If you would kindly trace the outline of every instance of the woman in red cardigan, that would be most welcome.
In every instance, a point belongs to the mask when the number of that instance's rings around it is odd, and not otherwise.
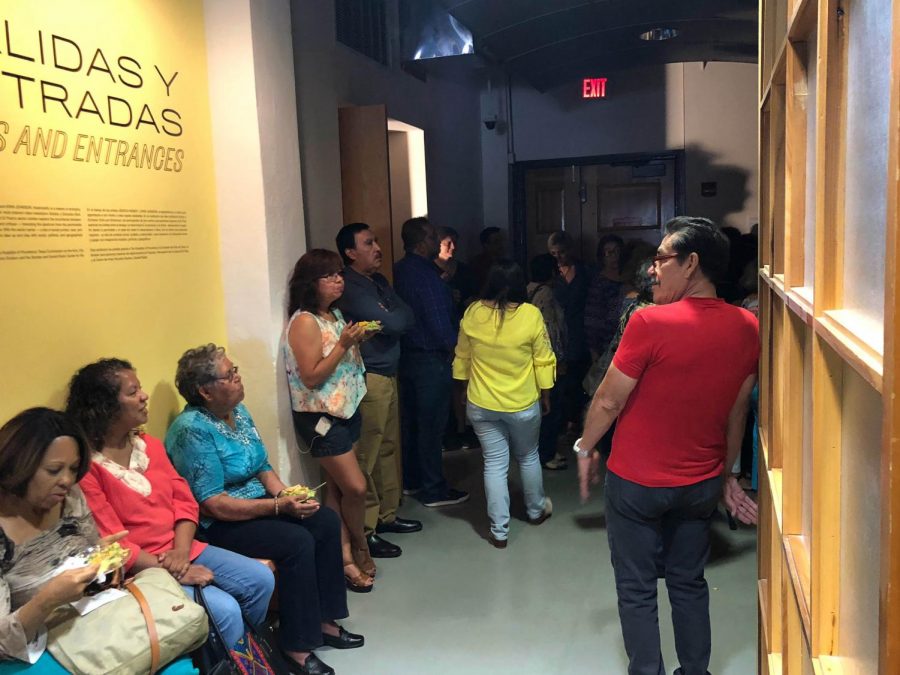
[[[125,567],[132,574],[150,567],[163,567],[179,580],[189,595],[193,595],[193,586],[209,586],[204,591],[206,602],[229,647],[245,633],[242,613],[258,625],[264,620],[274,585],[272,572],[258,561],[200,542],[194,538],[198,522],[199,508],[185,480],[175,471],[160,440],[138,431],[148,418],[147,399],[131,363],[118,359],[104,359],[80,369],[71,380],[66,412],[82,427],[92,451],[91,466],[80,485],[102,536],[127,529],[128,535],[118,543],[131,552]]]

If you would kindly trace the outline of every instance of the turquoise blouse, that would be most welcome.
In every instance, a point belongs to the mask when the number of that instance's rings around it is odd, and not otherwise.
[[[203,408],[189,405],[176,418],[166,434],[165,445],[174,467],[187,481],[198,503],[224,492],[233,498],[250,499],[265,497],[267,493],[257,476],[260,472],[273,470],[267,459],[267,453],[250,414],[242,403],[234,409],[235,430]],[[201,518],[201,526],[207,527],[214,521],[209,518]]]

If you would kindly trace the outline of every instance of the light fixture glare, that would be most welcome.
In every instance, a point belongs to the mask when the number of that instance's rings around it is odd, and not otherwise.
[[[640,34],[639,36],[641,40],[650,41],[661,41],[671,39],[677,37],[679,33],[677,29],[667,28],[654,28]]]

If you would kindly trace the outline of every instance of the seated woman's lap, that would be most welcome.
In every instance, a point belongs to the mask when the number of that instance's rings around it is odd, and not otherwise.
[[[266,566],[255,560],[222,548],[208,546],[193,562],[209,568],[214,575],[213,585],[204,589],[204,597],[220,629],[227,644],[232,645],[244,635],[242,612],[252,622],[258,625],[264,621],[271,596],[274,589],[274,576]],[[194,598],[194,587],[182,586],[190,598]]]
[[[322,644],[320,625],[322,621],[347,617],[346,590],[344,585],[340,539],[340,522],[336,513],[324,506],[316,514],[302,520],[286,516],[260,518],[248,521],[216,521],[206,529],[206,535],[211,543],[247,556],[271,559],[276,565],[281,621],[281,640],[283,648],[293,651],[304,651],[314,649]]]
[[[308,549],[314,553],[319,546],[336,546],[340,549],[340,519],[334,511],[323,506],[314,515],[301,519],[283,514],[277,517],[259,518],[247,521],[215,521],[206,531],[206,535],[210,542],[217,546],[237,552],[249,557],[270,559],[277,564],[280,559],[296,554],[299,549]]]

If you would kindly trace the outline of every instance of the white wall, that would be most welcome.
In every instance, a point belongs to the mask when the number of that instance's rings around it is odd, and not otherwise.
[[[289,271],[305,247],[291,40],[289,1],[206,0],[204,6],[208,55],[210,96],[229,357],[240,365],[246,391],[246,401],[269,451],[270,461],[286,481],[297,482],[312,474],[300,459],[294,438],[288,395],[279,346],[284,317],[284,292]]]
[[[480,116],[479,92],[476,86],[434,78],[423,82],[399,70],[386,67],[335,41],[334,0],[305,0],[291,4],[297,86],[297,108],[299,116],[306,222],[310,247],[334,248],[334,236],[342,224],[338,118],[338,107],[348,105],[386,104],[387,116],[425,130],[425,139],[429,215],[435,224],[452,226],[476,239],[482,226],[481,157],[479,140]]]
[[[512,82],[512,148],[516,161],[593,156],[686,149],[686,211],[692,215],[706,215],[746,231],[755,220],[757,184],[757,69],[755,64],[715,63],[689,63],[636,68],[609,76],[606,100],[582,100],[578,81],[541,94],[525,83]],[[507,185],[509,130],[503,123],[494,132],[481,127],[485,224],[508,226]],[[718,181],[718,198],[700,197],[701,181]],[[509,108],[504,94],[499,95],[502,121],[509,124]],[[494,80],[495,91],[502,82]]]

